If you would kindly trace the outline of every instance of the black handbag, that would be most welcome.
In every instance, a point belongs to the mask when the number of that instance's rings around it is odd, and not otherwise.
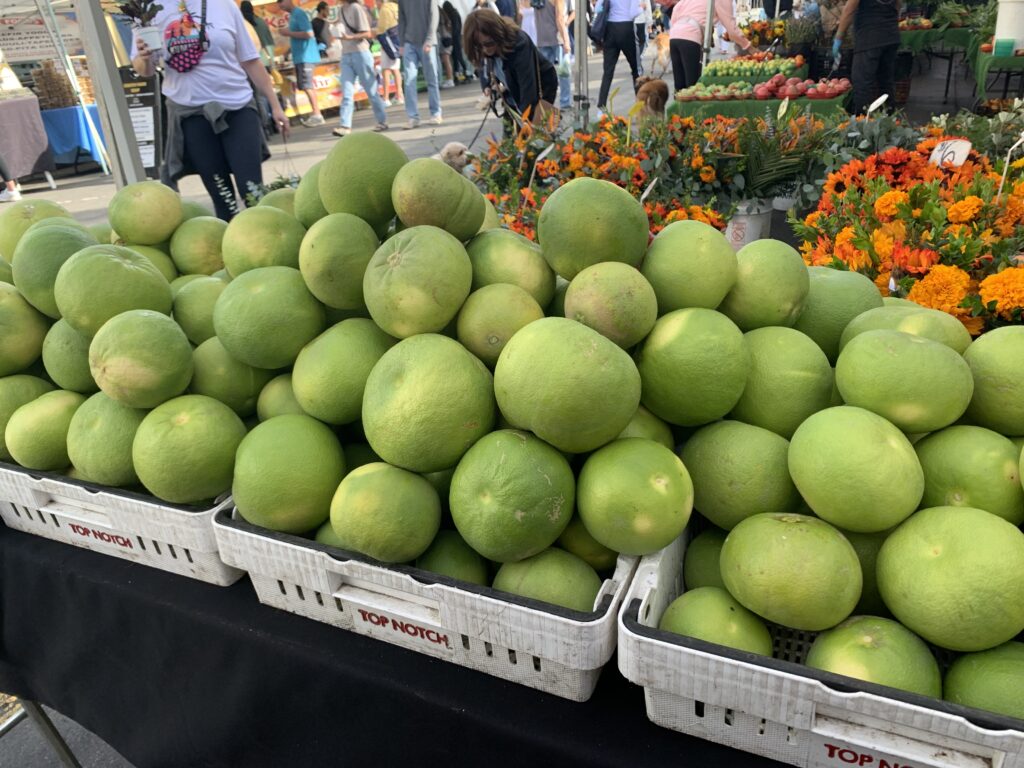
[[[603,45],[607,28],[610,0],[602,0],[597,8],[588,28],[588,36],[596,45]]]

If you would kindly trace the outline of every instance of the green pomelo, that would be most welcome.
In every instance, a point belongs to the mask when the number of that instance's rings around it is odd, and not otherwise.
[[[622,432],[618,435],[617,439],[631,438],[636,437],[650,439],[663,445],[671,450],[675,450],[675,440],[671,430],[667,424],[642,406],[639,406],[636,412]]]
[[[364,132],[352,134],[337,142],[322,162],[318,174],[318,191],[324,209],[329,213],[349,213],[360,217],[378,232],[396,215],[392,197],[392,186],[399,171],[409,160],[399,145],[387,137],[377,133]],[[296,212],[302,211],[297,193]]]
[[[737,254],[738,267],[736,282],[717,309],[733,320],[740,329],[747,331],[766,326],[794,326],[803,311],[810,287],[809,272],[797,251],[783,242],[767,239],[746,244]]]
[[[222,252],[222,243],[229,224],[213,216],[199,216],[185,221],[174,233],[170,242],[171,257],[178,271],[184,275],[197,274],[210,275],[224,267]]]
[[[486,435],[473,445],[459,462],[451,481],[449,500],[453,521],[466,542],[477,552],[491,560],[499,562],[514,562],[536,554],[554,544],[567,525],[572,515],[575,496],[575,478],[567,460],[550,445],[525,432],[501,430]]]
[[[345,549],[346,543],[342,541],[334,530],[330,520],[329,519],[317,529],[314,539],[316,542],[341,549]]]
[[[516,332],[530,323],[544,317],[543,310],[529,293],[515,285],[499,283],[485,286],[470,294],[457,315],[457,339],[489,367],[493,369],[501,352],[509,340]]]
[[[48,376],[62,389],[87,394],[95,393],[99,388],[90,371],[89,358],[90,339],[76,331],[65,320],[60,320],[49,329],[42,346],[42,360]]]
[[[914,446],[924,472],[925,489],[921,507],[951,506],[981,509],[996,515],[1015,525],[1024,524],[1024,490],[1022,486],[1019,466],[1020,452],[1010,440],[990,430],[972,426],[951,426],[922,439]]]
[[[71,219],[54,218],[42,220],[58,222],[67,221],[68,225],[49,226],[40,228],[34,227],[22,237],[14,253],[11,266],[13,282],[28,302],[45,315],[57,319],[60,315],[54,296],[54,283],[61,267],[75,252],[98,243],[92,235],[71,224]]]
[[[173,317],[193,344],[199,345],[215,336],[213,316],[217,300],[228,285],[215,277],[199,276],[179,289],[173,300]]]
[[[218,299],[214,309],[214,328],[223,345],[233,357],[254,367],[272,370],[292,365],[302,348],[324,330],[325,320],[323,307],[309,292],[298,270],[287,267],[266,267],[247,272],[229,283]]]
[[[791,439],[788,460],[789,471],[800,494],[817,515],[843,529],[859,532],[877,532],[896,526],[918,509],[924,490],[924,475],[913,446],[897,428],[883,418],[864,409],[850,406],[839,406],[826,409],[811,416],[798,428]]]
[[[319,186],[319,174],[324,161],[320,161],[311,166],[301,180],[295,192],[293,202],[294,216],[306,229],[310,228],[319,220],[329,214],[324,207],[320,197]]]
[[[284,187],[267,192],[258,202],[258,206],[265,206],[274,207],[279,209],[294,217],[295,215],[295,201],[296,189],[292,187]]]
[[[328,307],[355,311],[366,307],[363,297],[363,275],[380,242],[373,230],[364,220],[350,214],[338,213],[326,216],[311,226],[302,241],[299,253],[299,268],[310,292]]]
[[[116,192],[108,207],[109,224],[125,242],[143,245],[155,245],[168,240],[183,221],[184,215],[181,199],[177,192],[157,181],[145,181],[127,185]]]
[[[185,200],[181,200],[183,218],[183,222],[199,217],[212,217],[215,215],[213,209],[207,205],[198,202]]]
[[[435,573],[482,586],[487,586],[489,582],[487,565],[483,558],[470,547],[456,531],[440,530],[428,549],[416,559],[416,567]]]
[[[14,285],[13,276],[11,265],[2,259],[0,259],[0,282]]]
[[[491,374],[481,362],[455,341],[435,334],[421,334],[400,342],[384,353],[367,377],[362,406],[362,420],[367,442],[384,461],[415,472],[427,473],[453,467],[471,446],[492,428],[495,415],[494,393]]]
[[[659,629],[752,653],[768,656],[772,656],[772,640],[764,621],[741,605],[723,587],[705,586],[689,590],[669,604],[658,625]]]
[[[131,244],[124,246],[143,256],[152,263],[169,284],[179,276],[174,263],[170,256],[156,247]]]
[[[693,538],[687,546],[683,565],[683,574],[685,589],[691,590],[703,587],[718,587],[726,589],[721,576],[720,559],[721,551],[727,536],[727,532],[718,528],[709,528]]]
[[[748,518],[737,525],[727,537],[720,556],[721,575],[727,589],[743,606],[769,621],[796,629],[816,631],[834,626],[848,617],[859,599],[862,587],[862,575],[856,551],[836,528],[814,517],[794,514],[761,514]]]
[[[919,308],[921,306],[914,302],[901,298],[890,296],[883,296],[883,306],[898,306]]]
[[[96,245],[79,251],[66,261],[59,271],[55,282],[54,293],[60,314],[74,329],[91,337],[111,318],[129,310],[150,310],[168,315],[172,307],[172,297],[169,282],[147,258],[127,248],[113,245]]]
[[[841,337],[847,325],[855,318],[864,312],[882,307],[881,297],[877,288],[869,278],[856,272],[838,270],[827,267],[807,267],[810,283],[803,310],[792,327],[813,339],[826,354],[830,362],[835,362],[839,354]]]
[[[507,283],[516,285],[529,293],[541,307],[548,307],[554,295],[556,276],[543,257],[540,247],[522,235],[503,229],[493,229],[479,234],[468,243],[466,248],[472,267],[472,291],[496,283]]]
[[[363,297],[372,318],[384,331],[397,338],[441,331],[453,320],[469,294],[472,280],[472,267],[463,245],[451,235],[441,229],[423,226],[406,229],[383,244],[374,254],[367,265],[362,282]]]
[[[802,422],[812,414],[829,407],[834,384],[833,372],[823,351],[805,334],[790,328],[771,326],[748,331],[744,336],[751,360],[751,367],[744,392],[730,413],[734,419],[770,430],[788,439]]]
[[[799,511],[803,503],[787,469],[788,441],[771,431],[736,421],[722,421],[700,428],[684,445],[680,455],[693,480],[695,492],[694,507],[706,518],[720,528],[731,530],[744,519],[760,513],[780,514]]]
[[[423,474],[423,477],[434,487],[438,494],[443,506],[447,506],[450,493],[451,481],[454,474],[455,467]],[[367,447],[372,454],[372,448]],[[380,461],[379,457],[373,460]]]
[[[6,444],[5,434],[7,425],[13,413],[21,407],[33,401],[45,393],[52,391],[54,387],[48,382],[34,376],[21,374],[0,378],[0,460],[7,461],[12,459]]]
[[[24,371],[40,357],[49,326],[47,319],[27,302],[14,286],[6,283],[0,283],[0,376],[6,376]]]
[[[91,229],[83,224],[72,218],[56,217],[52,217],[39,220],[29,226],[24,232],[23,237],[35,231],[53,226],[64,227],[70,227],[83,233],[92,234]],[[101,243],[106,241],[94,237],[97,243]]]
[[[33,201],[24,200],[6,206],[0,214],[0,258],[10,264],[13,258],[17,246],[21,238],[27,229],[40,220],[59,217],[71,219],[71,215],[68,211],[58,204],[43,200]]]
[[[941,647],[958,651],[976,651],[991,648],[1015,637],[1024,629],[1024,533],[1010,523],[988,512],[967,507],[945,507],[923,509],[912,516],[887,538],[878,556],[877,573],[879,590],[887,606],[899,621],[926,640]]]
[[[715,309],[734,286],[737,278],[738,264],[735,252],[723,234],[708,224],[692,220],[672,222],[656,236],[648,249],[641,268],[643,275],[652,285],[657,298],[657,311],[660,316],[682,308],[697,307]]]
[[[180,327],[165,315],[147,310],[133,310],[121,314],[108,321],[93,338],[89,350],[89,367],[94,380],[101,390],[115,400],[133,408],[152,408],[184,392],[188,386],[193,374],[192,348]]]
[[[140,481],[154,496],[172,503],[187,504],[219,498],[231,488],[236,453],[245,434],[245,426],[236,414],[223,403],[201,395],[185,395],[165,402],[146,415],[136,432],[132,447],[132,460]]]
[[[402,166],[395,177],[391,191],[392,201],[395,212],[405,227],[428,225],[440,228],[448,232],[461,242],[468,241],[481,230],[486,210],[485,200],[475,184],[441,160],[430,158],[420,158],[411,161]]]
[[[577,503],[579,516],[590,533],[598,542],[619,553],[630,555],[646,555],[665,547],[681,534],[689,520],[694,500],[694,486],[686,467],[674,453],[658,443],[640,437],[614,441],[589,456],[580,472],[577,490]]]
[[[836,364],[836,384],[845,403],[869,410],[889,420],[903,431],[910,434],[925,433],[941,429],[957,421],[968,408],[974,387],[971,369],[960,354],[941,343],[897,331],[878,330],[861,333],[845,347]]]
[[[854,610],[856,615],[884,616],[890,614],[882,599],[877,585],[876,566],[878,554],[884,541],[894,529],[889,529],[884,531],[869,533],[858,533],[850,531],[840,530],[856,551],[861,566],[863,581],[861,596]]]
[[[942,679],[938,664],[928,647],[919,637],[896,621],[873,616],[853,616],[837,626],[818,635],[808,652],[805,663],[809,667],[931,697],[941,697]]]
[[[597,331],[624,349],[629,349],[641,341],[652,329],[659,314],[654,290],[644,276],[635,268],[618,262],[605,262],[585,268],[572,279],[565,296],[565,315]]]
[[[1020,719],[1024,717],[1024,643],[1011,641],[989,650],[964,655],[953,662],[946,674],[943,690],[943,698],[957,704],[982,709]]]
[[[494,389],[499,407],[511,424],[529,431],[564,452],[581,453],[596,449],[619,435],[635,413],[640,399],[640,376],[633,362],[621,348],[591,329],[565,318],[545,318],[531,323],[516,333],[503,349],[495,368]]]
[[[203,278],[205,275],[197,274],[189,274],[187,275],[181,275],[173,280],[170,285],[172,296],[172,301],[185,286],[194,281]]]
[[[659,318],[637,354],[637,364],[643,384],[643,404],[654,414],[672,424],[683,426],[697,426],[718,420],[731,411],[743,393],[751,366],[751,357],[741,331],[730,319],[716,311],[702,308],[689,308],[672,312]]]
[[[963,355],[970,367],[974,382],[974,391],[966,415],[973,423],[993,430],[1009,437],[1024,435],[1024,398],[1020,384],[1024,379],[1024,326],[1005,326],[984,334],[974,341]]]
[[[6,449],[16,462],[26,468],[40,470],[62,470],[69,466],[67,439],[70,422],[76,411],[86,400],[81,394],[60,390],[43,393],[14,411],[7,422],[5,430]]]
[[[233,278],[226,269],[222,269],[214,272],[211,276],[222,280],[227,283],[233,282]]]
[[[556,282],[553,296],[551,301],[546,307],[545,312],[548,317],[565,317],[564,305],[565,301],[565,296],[570,282],[560,277],[556,277]]]
[[[275,417],[261,423],[245,436],[237,452],[232,492],[239,514],[250,523],[274,530],[292,533],[303,533],[315,529],[330,517],[332,499],[346,472],[345,458],[339,440],[328,427],[309,416],[290,414]]]
[[[485,212],[484,219],[480,228],[479,233],[500,228],[501,224],[496,210],[490,200],[485,198]]]
[[[295,361],[291,383],[295,399],[306,413],[328,424],[343,425],[359,420],[366,383],[371,371],[383,355],[395,344],[395,340],[379,329],[370,319],[355,318],[343,321],[327,330],[304,347]]]
[[[299,250],[306,233],[305,228],[292,216],[277,208],[256,206],[243,211],[232,219],[224,232],[222,244],[222,255],[224,266],[234,279],[251,270],[268,267],[284,267],[299,268]]]
[[[348,473],[340,483],[330,505],[330,520],[337,536],[350,549],[383,562],[402,563],[413,561],[427,550],[438,532],[441,519],[441,504],[435,489],[420,475],[380,462],[365,465]]]
[[[580,177],[561,186],[547,199],[538,218],[537,233],[544,257],[555,272],[569,281],[586,267],[602,262],[616,261],[639,267],[647,249],[649,234],[649,222],[643,206],[633,195],[609,181]]]
[[[912,304],[908,306],[886,304],[857,315],[848,323],[840,338],[839,349],[840,353],[850,341],[861,333],[874,330],[888,330],[899,331],[944,344],[962,355],[971,343],[971,337],[965,326],[955,317],[945,312]]]
[[[101,392],[93,395],[80,406],[71,420],[67,437],[68,455],[73,466],[92,482],[117,487],[136,484],[138,480],[132,458],[133,443],[138,429],[147,414],[144,410],[132,408],[119,403]]]
[[[600,572],[613,570],[617,561],[618,553],[610,549],[599,542],[588,532],[583,522],[578,516],[574,516],[558,538],[557,545],[561,548],[582,559],[596,571]]]
[[[257,401],[257,411],[258,417],[261,422],[280,415],[305,413],[295,397],[292,385],[292,374],[282,374],[270,380],[261,391]]]
[[[107,244],[112,242],[112,237],[113,231],[108,222],[104,221],[99,223],[86,226],[87,231],[95,238],[98,243]]]
[[[253,415],[256,411],[258,396],[274,375],[272,371],[252,367],[233,358],[224,347],[218,338],[213,337],[199,345],[193,352],[194,371],[189,386],[190,393],[208,396],[222,402],[243,418]]]
[[[527,559],[502,565],[495,577],[492,585],[494,589],[556,605],[576,611],[591,612],[595,609],[596,598],[601,588],[601,579],[589,565],[577,556],[556,548],[550,548]]]

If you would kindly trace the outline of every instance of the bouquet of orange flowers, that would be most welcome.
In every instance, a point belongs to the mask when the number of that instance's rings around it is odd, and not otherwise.
[[[856,271],[871,277],[884,295],[900,296],[958,317],[973,335],[997,326],[1024,320],[1024,180],[1010,180],[999,198],[1000,179],[986,158],[973,151],[961,166],[931,164],[930,155],[938,138],[924,140],[912,151],[893,149],[850,162],[828,177],[818,209],[793,226],[803,242],[802,249],[806,263]]]

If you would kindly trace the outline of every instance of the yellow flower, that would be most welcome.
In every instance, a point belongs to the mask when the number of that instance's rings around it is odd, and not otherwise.
[[[979,318],[972,318],[969,311],[960,305],[972,289],[972,281],[968,273],[956,266],[935,265],[923,278],[915,283],[908,296],[909,300],[926,307],[941,310],[958,318],[973,336],[979,334],[983,327],[983,320]]]
[[[891,271],[879,272],[874,282],[882,296],[889,296],[891,292],[890,291],[889,284],[891,276]]]
[[[986,305],[993,301],[997,301],[996,312],[1005,319],[1011,320],[1013,309],[1024,309],[1024,266],[1008,268],[987,277],[980,283],[979,292],[982,300]]]
[[[883,261],[887,261],[892,258],[894,243],[893,237],[886,232],[883,227],[875,230],[872,234],[871,239],[872,245],[878,258]]]
[[[819,220],[823,212],[818,211],[814,211],[806,217],[804,222],[806,226],[811,227],[817,227]]]
[[[980,211],[983,205],[983,201],[977,196],[971,195],[958,202],[952,204],[947,211],[947,218],[952,223],[966,223],[974,220]]]
[[[871,266],[871,258],[868,253],[855,247],[852,242],[855,233],[852,227],[847,226],[836,235],[835,246],[835,256],[844,262],[852,272]]]
[[[703,166],[700,171],[700,177],[702,182],[709,183],[714,181],[716,177],[715,169],[710,166]]]
[[[890,218],[896,215],[898,205],[905,203],[909,200],[907,193],[899,190],[891,190],[882,195],[875,201],[874,208],[876,216],[883,218]]]

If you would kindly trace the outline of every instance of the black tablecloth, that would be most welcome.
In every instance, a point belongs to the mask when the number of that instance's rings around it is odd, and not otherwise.
[[[55,162],[49,146],[49,142],[42,121],[37,98],[32,96],[26,98],[8,99],[0,99],[0,153],[13,176],[18,178],[55,169]]]
[[[258,604],[247,578],[229,588],[216,587],[0,527],[0,690],[46,703],[98,734],[140,768],[189,766],[304,768],[350,765],[596,766],[773,766],[779,764],[653,726],[646,718],[642,690],[624,681],[612,662],[605,670],[593,699],[581,705]]]

